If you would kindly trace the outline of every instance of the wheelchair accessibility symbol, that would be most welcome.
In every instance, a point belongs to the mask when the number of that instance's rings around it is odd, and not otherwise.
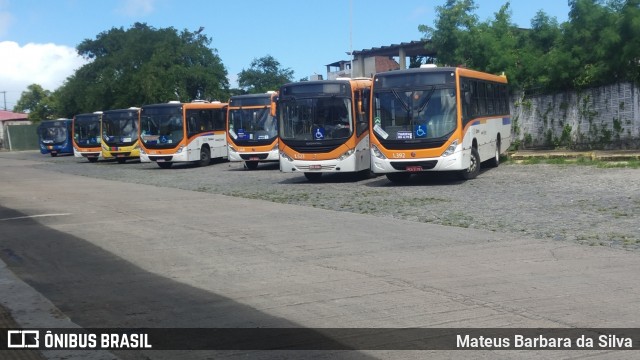
[[[420,124],[421,125],[416,125],[414,129],[415,137],[418,138],[422,138],[427,136],[427,134],[426,125]]]
[[[317,127],[319,128],[315,128],[313,136],[315,140],[323,140],[325,136],[325,129],[323,128]]]

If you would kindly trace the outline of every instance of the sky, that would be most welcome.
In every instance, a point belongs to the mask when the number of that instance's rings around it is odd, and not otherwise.
[[[295,81],[316,74],[326,76],[326,64],[350,59],[347,52],[419,40],[424,36],[418,29],[419,25],[433,26],[436,18],[436,7],[444,4],[447,0],[404,0],[400,1],[370,0],[240,0],[232,1],[210,0],[106,0],[97,1],[77,0],[0,0],[0,109],[12,110],[22,93],[31,84],[40,84],[45,90],[55,91],[69,75],[88,62],[77,55],[75,47],[85,39],[95,39],[100,33],[115,28],[129,29],[135,22],[142,22],[157,29],[172,27],[180,31],[186,29],[193,32],[204,26],[203,33],[212,39],[211,44],[227,70],[231,87],[237,87],[237,74],[250,67],[252,60],[270,55],[278,61],[281,67],[293,70]],[[512,20],[518,26],[528,28],[537,11],[541,10],[561,23],[568,19],[569,8],[566,0],[540,0],[534,1],[510,0]],[[482,22],[489,19],[509,0],[476,0],[476,14]]]

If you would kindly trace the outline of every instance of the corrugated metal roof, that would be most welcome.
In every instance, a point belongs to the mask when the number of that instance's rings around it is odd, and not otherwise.
[[[28,120],[28,114],[11,112],[11,111],[0,110],[0,121],[17,120]]]
[[[358,55],[371,56],[375,55],[382,56],[398,56],[400,48],[404,48],[407,56],[434,56],[436,53],[435,49],[427,49],[426,47],[430,42],[422,40],[416,40],[418,41],[404,42],[397,44],[392,44],[388,46],[374,47],[369,49],[365,49],[357,51],[353,51],[353,55]]]

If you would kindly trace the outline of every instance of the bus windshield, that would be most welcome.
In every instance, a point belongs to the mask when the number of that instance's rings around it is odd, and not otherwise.
[[[271,116],[271,112],[269,107],[257,109],[233,109],[229,110],[229,135],[235,140],[269,140],[277,137],[277,128],[275,118]]]
[[[74,123],[74,138],[78,146],[85,146],[83,147],[92,146],[99,146],[100,140],[100,120],[99,115],[95,114],[83,115],[76,116]]]
[[[149,147],[174,147],[181,142],[184,136],[182,107],[159,107],[143,108],[141,112],[140,121],[140,138],[145,145]]]
[[[64,143],[67,139],[68,131],[64,122],[44,122],[40,125],[39,132],[40,137],[43,144],[60,144]]]
[[[106,144],[111,145],[117,145],[124,146],[133,144],[137,139],[137,131],[138,113],[135,109],[130,111],[121,111],[109,113],[104,113],[102,121],[103,121],[103,138]]]
[[[311,140],[318,141],[349,138],[353,132],[353,123],[351,99],[342,97],[331,96],[333,97],[303,98],[292,98],[285,100],[280,103],[280,136],[283,139],[294,140]]]
[[[374,114],[373,129],[377,136],[383,140],[425,140],[446,137],[456,129],[457,120],[455,89],[431,86],[418,89],[396,88],[398,89],[388,88],[374,92]]]

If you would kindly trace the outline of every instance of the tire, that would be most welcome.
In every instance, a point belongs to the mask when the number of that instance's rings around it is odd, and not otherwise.
[[[200,152],[200,159],[198,162],[198,166],[206,166],[210,164],[211,160],[211,155],[210,150],[208,146],[202,146]]]
[[[460,172],[461,178],[465,180],[470,180],[475,178],[478,176],[480,169],[480,157],[478,152],[476,148],[471,148],[471,157],[470,161],[469,168]]]
[[[124,158],[117,158],[117,162],[120,164],[122,164],[126,163],[126,160],[128,159]]]
[[[396,183],[403,183],[408,181],[411,175],[410,173],[406,172],[396,172],[392,173],[387,173],[386,176],[389,181]]]
[[[322,173],[318,173],[314,172],[315,173],[305,172],[304,174],[308,181],[313,182],[318,182],[320,181],[322,177]]]
[[[94,163],[98,161],[98,157],[89,157],[87,158],[89,162]]]
[[[493,158],[487,161],[487,165],[490,167],[498,167],[500,163],[500,150],[501,146],[500,141],[498,138],[496,141],[496,146],[495,153]]]
[[[246,168],[250,170],[256,170],[258,166],[259,162],[257,161],[246,161],[245,164]]]
[[[57,153],[50,153],[50,156],[53,157],[57,157]]]
[[[172,167],[173,163],[171,162],[157,162],[157,164],[160,168],[164,169],[168,169]]]

